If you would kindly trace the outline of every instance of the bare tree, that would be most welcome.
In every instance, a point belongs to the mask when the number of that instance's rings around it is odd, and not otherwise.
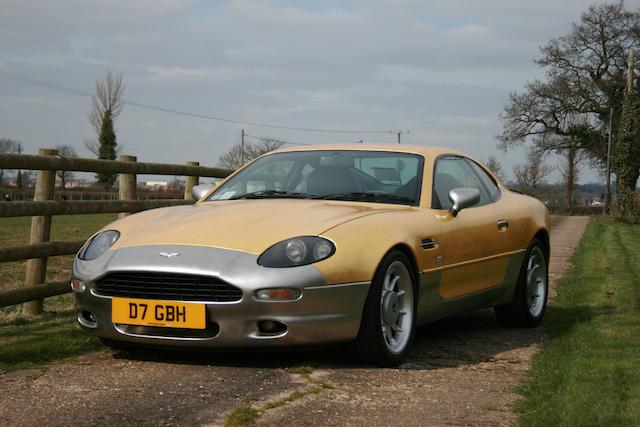
[[[262,155],[279,148],[284,145],[286,141],[269,137],[265,137],[260,139],[257,143],[251,144],[245,143],[244,148],[244,157],[242,151],[242,147],[240,143],[234,145],[226,152],[220,156],[218,163],[220,167],[230,169],[236,169],[242,166],[242,158],[246,162],[250,161]]]
[[[485,165],[500,181],[504,181],[505,176],[504,175],[504,171],[502,166],[499,162],[495,156],[491,155],[491,157],[490,155],[485,163]]]
[[[615,134],[619,122],[625,85],[626,52],[630,49],[640,47],[640,12],[626,10],[623,1],[612,4],[602,4],[591,6],[581,17],[568,34],[550,41],[541,48],[542,55],[536,62],[546,70],[546,81],[535,80],[526,84],[524,91],[511,94],[502,114],[503,132],[498,136],[499,147],[503,149],[532,140],[529,136],[535,136],[535,143],[542,151],[563,153],[575,148],[589,155],[596,165],[602,166],[606,161],[608,128],[610,112],[613,111],[613,133]]]
[[[516,182],[516,190],[528,195],[539,198],[543,197],[544,186],[547,184],[546,179],[553,169],[545,163],[545,155],[539,150],[532,146],[527,153],[526,163],[514,166],[513,171]]]
[[[94,128],[98,136],[102,129],[105,112],[108,112],[112,121],[115,121],[122,111],[124,104],[123,96],[125,87],[123,81],[123,76],[121,72],[114,74],[111,70],[107,70],[104,78],[96,81],[95,89],[95,93],[92,97],[92,107],[88,116],[90,123]]]
[[[14,153],[15,151],[15,147],[17,146],[18,142],[12,139],[8,138],[0,138],[0,153]]]
[[[35,185],[36,177],[36,172],[34,171],[19,171],[20,173],[20,184],[19,188],[26,188],[31,187]]]
[[[54,148],[58,151],[58,155],[62,157],[77,157],[77,152],[72,146],[68,145],[59,145]],[[60,170],[56,172],[56,174],[60,180],[61,184],[61,189],[65,191],[67,181],[73,178],[73,172]]]
[[[20,143],[19,142],[9,138],[0,138],[0,153],[13,153],[17,152],[18,147]],[[4,178],[4,170],[0,169],[0,186],[2,186]]]

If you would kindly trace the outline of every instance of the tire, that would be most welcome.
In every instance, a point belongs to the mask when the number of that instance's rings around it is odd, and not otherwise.
[[[547,258],[542,242],[535,238],[530,244],[521,267],[513,301],[505,305],[494,307],[496,315],[500,322],[509,326],[528,328],[536,327],[543,319],[546,309],[548,294],[548,277]]]
[[[398,250],[393,250],[384,257],[376,271],[364,306],[359,333],[356,339],[351,343],[350,348],[352,355],[357,362],[384,367],[396,366],[404,360],[409,350],[414,335],[417,297],[416,275],[407,256]]]

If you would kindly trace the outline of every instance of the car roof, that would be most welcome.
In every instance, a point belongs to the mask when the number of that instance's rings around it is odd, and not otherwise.
[[[274,151],[271,153],[284,152],[317,151],[345,150],[366,151],[376,151],[395,152],[416,154],[431,158],[446,154],[469,156],[457,150],[442,147],[428,146],[418,146],[398,144],[376,144],[354,143],[348,144],[335,144],[317,145],[301,146],[282,148]]]

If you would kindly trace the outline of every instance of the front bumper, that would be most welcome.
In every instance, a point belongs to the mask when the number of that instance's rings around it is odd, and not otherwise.
[[[162,245],[127,248],[109,251],[94,261],[75,260],[72,276],[86,283],[86,291],[76,294],[76,308],[78,323],[81,328],[97,336],[118,341],[152,345],[216,348],[273,347],[324,344],[351,340],[357,336],[363,309],[370,283],[327,284],[320,272],[311,265],[282,269],[265,268],[257,264],[257,255],[217,248]],[[214,276],[242,290],[242,298],[235,302],[205,302],[208,327],[203,330],[190,330],[114,324],[111,318],[111,297],[97,294],[94,282],[102,276],[115,271],[166,272]],[[260,301],[253,298],[256,289],[283,287],[300,289],[302,296],[296,301]],[[276,334],[266,334],[258,329],[259,321],[275,321],[286,325],[286,331]],[[181,254],[171,258],[161,257],[160,252]],[[86,321],[88,312],[96,322]]]

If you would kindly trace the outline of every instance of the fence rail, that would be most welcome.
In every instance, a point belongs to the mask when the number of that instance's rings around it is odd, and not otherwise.
[[[45,283],[7,291],[4,291],[0,296],[0,307],[5,307],[20,304],[26,302],[38,300],[71,292],[69,281],[57,282]]]
[[[117,213],[121,212],[132,213],[155,208],[173,206],[192,204],[193,200],[173,199],[156,199],[154,200],[134,200],[128,201],[124,200],[82,201],[46,201],[12,202],[0,203],[0,217],[48,216],[55,215],[84,214],[111,213]]]
[[[42,312],[42,300],[48,297],[63,294],[71,291],[69,282],[58,282],[46,283],[46,266],[48,257],[75,254],[85,241],[49,241],[52,215],[111,213],[127,214],[160,207],[194,204],[190,188],[198,184],[200,177],[223,178],[230,174],[231,170],[200,166],[198,162],[188,162],[184,165],[137,162],[136,156],[121,156],[119,160],[101,160],[82,158],[67,158],[58,156],[57,150],[41,149],[37,155],[0,154],[0,169],[38,170],[34,192],[33,201],[0,202],[0,218],[32,216],[30,245],[0,247],[0,262],[28,260],[25,282],[26,287],[0,292],[0,307],[4,307],[24,303],[23,310],[29,314],[37,314]],[[119,200],[107,200],[55,201],[55,174],[57,170],[102,173],[118,173],[120,185],[118,194]],[[184,199],[166,199],[138,200],[136,174],[143,174],[185,176]]]
[[[86,240],[80,240],[78,241],[55,241],[25,245],[0,247],[0,262],[18,261],[27,259],[51,257],[51,256],[70,255],[77,253]]]
[[[126,161],[93,159],[74,157],[62,157],[55,155],[34,155],[0,154],[0,169],[23,169],[32,170],[93,172],[128,174],[141,174],[208,177],[221,178],[226,177],[231,171],[224,169],[200,166],[193,164],[178,165],[174,164],[147,163]]]

